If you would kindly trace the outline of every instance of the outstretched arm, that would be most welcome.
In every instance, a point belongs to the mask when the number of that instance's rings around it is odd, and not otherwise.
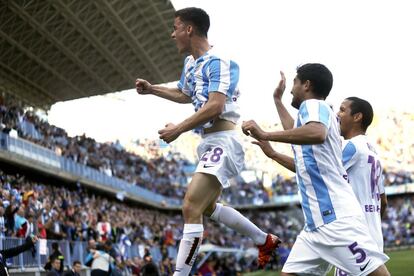
[[[292,157],[282,154],[274,150],[268,141],[256,140],[258,141],[253,141],[252,143],[259,146],[265,154],[265,155],[278,163],[284,167],[288,169],[293,172],[297,172],[296,171],[294,160]]]
[[[279,142],[301,145],[320,144],[324,142],[327,136],[328,132],[326,127],[322,123],[316,122],[310,122],[303,126],[296,128],[282,131],[268,132],[263,131],[257,124],[255,121],[251,120],[252,121],[243,122],[242,127],[243,132],[247,135],[251,136],[257,140],[261,140]]]
[[[171,101],[179,103],[190,103],[192,102],[191,97],[188,96],[182,92],[177,88],[170,88],[163,86],[150,84],[149,82],[143,79],[137,79],[136,82],[136,89],[138,93],[139,94],[144,95],[151,94]]]
[[[24,244],[13,248],[2,250],[0,251],[3,257],[4,258],[8,258],[16,256],[23,252],[28,250],[33,247],[37,240],[37,238],[36,236],[32,238],[31,237],[27,237],[25,242]]]
[[[273,97],[276,108],[284,130],[291,129],[293,128],[294,124],[294,120],[287,110],[282,101],[283,94],[285,90],[286,86],[286,79],[284,73],[280,70],[281,79],[279,83],[274,92]]]

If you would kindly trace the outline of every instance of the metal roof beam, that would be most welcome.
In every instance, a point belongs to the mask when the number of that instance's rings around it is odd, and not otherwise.
[[[53,75],[65,82],[66,84],[81,95],[84,95],[83,91],[82,91],[71,83],[64,77],[55,71],[55,70],[32,53],[28,49],[24,47],[6,34],[0,30],[0,35],[5,38],[8,42],[18,48],[23,52],[29,57],[34,60],[40,65]]]
[[[38,106],[44,105],[46,99],[47,104],[53,103],[55,99],[52,97],[41,87],[29,80],[25,77],[11,69],[6,65],[0,62],[0,67],[4,70],[0,70],[0,85],[9,89],[12,88],[17,91],[13,91],[15,92],[19,91],[26,95],[30,95],[30,100],[39,102]],[[21,97],[25,102],[29,102],[29,100],[24,98],[25,97]],[[19,82],[16,78],[20,79]],[[18,96],[21,93],[17,93]]]
[[[154,2],[153,1],[149,1],[151,5],[147,7],[143,13],[144,13],[143,18],[150,27],[152,30],[152,35],[156,35],[159,38],[160,46],[164,46],[166,40],[162,38],[160,38],[159,33],[156,29],[153,28],[153,24],[151,23],[152,19],[153,18],[157,17],[159,19],[156,21],[162,22],[166,30],[171,30],[172,33],[173,25],[169,26],[161,15],[157,7],[154,6]],[[174,64],[174,60],[173,55],[170,55],[172,51],[163,52],[165,51],[158,51],[157,53],[153,58],[154,62],[159,56],[163,56],[164,60],[166,57],[170,62],[167,63],[169,64]],[[137,10],[141,11],[142,13],[142,8],[138,5],[139,3],[133,0],[133,4],[136,6]],[[154,13],[151,17],[144,14],[151,14],[149,10],[155,10],[155,15]],[[171,39],[169,35],[167,39]],[[168,70],[170,70],[170,66],[168,66]],[[145,48],[147,47],[143,45],[144,49]],[[179,77],[178,75],[177,78]]]
[[[17,71],[9,67],[0,60],[0,65],[3,69],[5,71],[9,71],[35,88],[45,95],[46,95],[50,98],[53,99],[53,96],[52,96],[42,87],[32,81],[25,76],[21,74]]]
[[[14,2],[9,2],[13,10],[27,21],[39,31],[42,35],[46,37],[56,45],[57,45],[62,52],[72,60],[74,61],[74,63],[80,67],[92,77],[98,83],[107,90],[111,91],[113,88],[111,87],[103,80],[81,60],[75,55],[64,45],[57,39],[47,31],[45,30],[44,26],[40,24],[30,16],[27,12]]]
[[[119,16],[115,10],[108,3],[104,1],[101,6],[99,3],[95,6],[100,10],[101,10],[113,18],[113,22],[119,29],[126,39],[126,41],[134,51],[136,55],[143,59],[145,65],[150,65],[152,69],[156,74],[164,83],[165,77],[159,68],[154,62],[147,52],[142,46],[141,42],[135,38],[130,29],[126,26],[124,22]],[[101,8],[105,5],[105,9]]]
[[[134,82],[136,78],[127,71],[123,66],[112,54],[86,26],[80,21],[74,13],[70,10],[68,6],[64,4],[60,1],[53,1],[52,4],[61,12],[63,16],[67,18],[67,20],[73,23],[78,30],[82,31],[85,38],[89,40],[91,44],[95,46],[101,53],[116,69],[120,74]]]

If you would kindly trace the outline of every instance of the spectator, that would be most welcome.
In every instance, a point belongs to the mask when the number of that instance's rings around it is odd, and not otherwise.
[[[98,250],[97,247],[95,240],[91,239],[93,240],[90,240],[88,246],[88,250],[89,252],[87,256],[86,255],[85,265],[91,267],[91,276],[109,276],[110,274],[110,265],[113,260],[111,256],[107,253],[102,250]]]
[[[46,229],[46,233],[48,238],[54,240],[60,240],[66,238],[66,234],[64,231],[63,226],[60,219],[61,215],[60,214],[57,210],[51,210],[52,218],[49,222],[49,223],[45,225]]]
[[[44,266],[45,270],[52,270],[53,264],[54,261],[57,260],[60,262],[60,265],[58,270],[60,274],[61,273],[62,273],[64,269],[64,257],[61,251],[60,250],[59,245],[57,242],[53,242],[52,245],[52,254],[50,254],[48,261]]]
[[[80,274],[82,267],[80,261],[74,261],[72,266],[71,270],[70,270],[65,273],[64,272],[64,276],[80,276]]]
[[[151,255],[147,253],[144,257],[144,266],[143,266],[141,271],[143,276],[158,276],[161,274],[159,274],[157,266],[153,263]]]
[[[4,238],[5,237],[6,229],[4,214],[4,207],[2,206],[0,206],[0,238]]]
[[[107,220],[107,216],[105,215],[98,214],[98,218],[97,231],[99,236],[97,241],[104,242],[111,236],[111,225]]]
[[[141,274],[142,260],[138,257],[134,257],[131,262],[130,267],[131,265],[131,272],[133,276],[140,276]]]
[[[173,275],[174,271],[172,263],[170,258],[166,257],[167,258],[164,258],[160,267],[160,275],[162,276],[166,276]]]
[[[46,229],[43,223],[42,222],[42,216],[39,216],[37,219],[37,223],[38,235],[40,239],[45,239],[47,238]]]
[[[57,257],[53,257],[49,259],[51,260],[50,261],[51,267],[49,271],[46,275],[49,276],[61,276],[62,274],[61,270],[62,268],[61,262]]]

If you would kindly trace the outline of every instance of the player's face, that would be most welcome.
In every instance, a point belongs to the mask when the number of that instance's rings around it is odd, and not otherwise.
[[[304,86],[301,82],[297,77],[294,78],[294,82],[291,93],[293,96],[291,104],[294,108],[299,109],[301,103],[303,102],[304,98]]]
[[[349,131],[352,127],[353,117],[351,114],[351,110],[350,105],[351,107],[351,101],[347,100],[344,100],[341,104],[339,110],[337,114],[339,119],[341,134],[343,136],[345,136]]]
[[[187,31],[187,25],[183,22],[181,21],[179,17],[176,17],[174,23],[174,29],[171,35],[171,37],[175,40],[177,48],[180,54],[188,53],[189,51],[189,44],[190,40],[189,39],[189,35]]]

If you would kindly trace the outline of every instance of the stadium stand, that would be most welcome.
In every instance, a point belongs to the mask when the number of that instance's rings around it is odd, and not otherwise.
[[[133,264],[140,267],[146,254],[150,254],[154,263],[161,267],[174,262],[182,229],[182,221],[178,212],[168,212],[120,202],[119,200],[89,191],[81,186],[74,185],[70,188],[62,183],[45,179],[42,184],[43,177],[33,179],[21,173],[16,173],[16,168],[11,168],[8,172],[0,171],[0,181],[2,189],[2,205],[0,209],[0,227],[5,246],[18,243],[17,238],[23,238],[36,232],[40,238],[48,240],[47,246],[51,248],[52,240],[57,241],[65,258],[65,266],[69,265],[75,260],[80,260],[83,264],[87,253],[87,242],[92,239],[102,244],[109,240],[113,245],[116,263],[119,270],[132,270]],[[254,246],[250,240],[224,227],[206,220],[206,230],[204,234],[204,246],[212,245],[218,253],[210,254],[202,265],[207,265],[215,262],[215,270],[224,271],[231,268],[240,271],[251,271],[257,267],[252,257],[248,254],[227,254],[216,249],[231,248],[247,252],[254,250]],[[391,196],[386,216],[383,222],[384,240],[387,247],[414,244],[414,222],[413,195]],[[280,251],[287,250],[303,226],[301,212],[298,206],[273,209],[248,210],[243,212],[263,229],[277,231],[285,242]],[[23,258],[13,258],[10,262],[10,267],[31,266],[43,266],[52,250],[46,251],[39,248],[32,256],[31,252],[25,253]],[[276,268],[281,265],[281,259],[275,259],[270,266]],[[200,256],[200,260],[208,254],[212,251],[205,251]],[[218,255],[227,257],[218,259]],[[237,261],[237,265],[228,265]]]

